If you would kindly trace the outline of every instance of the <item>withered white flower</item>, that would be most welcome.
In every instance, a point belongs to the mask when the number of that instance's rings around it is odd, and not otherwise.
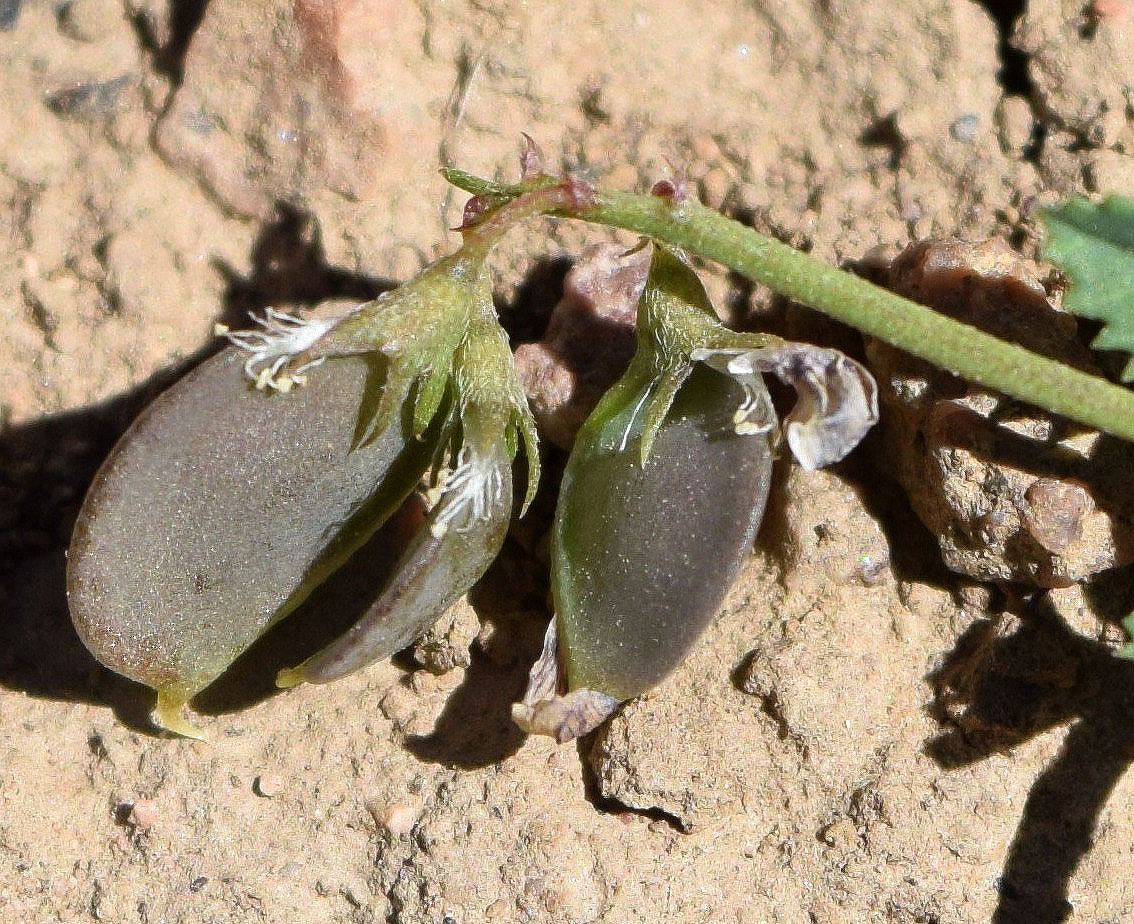
[[[263,317],[251,315],[253,322],[259,326],[260,330],[228,331],[224,334],[230,342],[248,354],[244,364],[244,372],[255,384],[258,390],[273,389],[286,394],[293,386],[305,384],[305,373],[323,362],[324,357],[318,357],[285,372],[281,371],[289,362],[307,351],[342,319],[305,319],[289,315],[272,308],[267,308]]]
[[[806,344],[789,342],[757,349],[744,349],[740,347],[700,348],[690,353],[692,358],[732,377],[744,388],[746,399],[735,414],[736,433],[754,432],[752,426],[767,427],[766,418],[762,413],[757,423],[752,422],[753,411],[766,394],[760,379],[763,374],[772,374],[797,390],[798,400],[783,423],[787,443],[800,464],[809,472],[843,459],[861,440],[878,419],[877,385],[865,368],[839,351]]]

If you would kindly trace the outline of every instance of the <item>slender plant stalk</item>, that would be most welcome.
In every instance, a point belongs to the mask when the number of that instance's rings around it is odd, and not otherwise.
[[[787,246],[694,201],[675,202],[660,196],[598,191],[575,208],[562,208],[552,214],[629,230],[684,248],[688,252],[720,263],[750,279],[966,379],[1129,441],[1134,441],[1134,392],[978,330]],[[531,187],[496,184],[454,169],[441,171],[452,184],[492,201],[504,201],[530,191]]]

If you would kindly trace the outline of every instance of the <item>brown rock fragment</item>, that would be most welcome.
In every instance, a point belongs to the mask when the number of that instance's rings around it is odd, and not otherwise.
[[[650,251],[647,247],[629,254],[620,244],[602,243],[587,249],[565,278],[563,296],[553,312],[542,342],[522,345],[515,352],[517,369],[543,437],[568,450],[579,427],[604,393],[624,371],[636,346],[634,327],[637,305],[649,267]]]
[[[1044,478],[1034,482],[1024,493],[1024,505],[1021,511],[1022,522],[1033,538],[1049,551],[1056,554],[1063,553],[1083,536],[1083,518],[1094,511],[1094,503],[1089,493],[1080,485]]]
[[[366,808],[380,831],[386,832],[394,838],[406,838],[412,833],[424,810],[424,804],[421,798],[416,796],[408,796],[404,799],[387,803],[371,800],[366,803]]]
[[[983,580],[1020,582],[1048,588],[1064,586],[1134,559],[1134,511],[1126,488],[1134,474],[1129,456],[1095,431],[1086,431],[1057,416],[1016,403],[993,392],[974,387],[882,343],[871,342],[867,349],[880,389],[886,470],[904,486],[915,512],[937,538],[945,562],[952,570]],[[913,244],[894,259],[884,279],[892,289],[963,321],[1078,368],[1094,371],[1091,354],[1078,338],[1075,319],[1057,310],[1047,297],[1037,268],[997,240],[975,245],[947,239]]]
[[[471,664],[470,647],[482,628],[476,612],[463,596],[420,638],[415,642],[413,652],[414,658],[425,670],[437,675],[444,674],[459,668],[466,668]]]

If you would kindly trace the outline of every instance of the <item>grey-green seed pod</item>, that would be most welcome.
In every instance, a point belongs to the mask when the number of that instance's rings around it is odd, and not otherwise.
[[[356,446],[371,380],[382,375],[382,357],[327,359],[306,386],[285,395],[256,391],[246,377],[244,354],[231,347],[200,366],[154,401],[125,434],[102,467],[81,509],[68,557],[68,597],[74,623],[86,646],[106,665],[159,691],[155,722],[182,735],[199,733],[181,717],[182,706],[226,669],[233,660],[277,620],[288,613],[372,534],[413,488],[430,461],[433,443],[410,438],[408,421],[390,427],[375,441]]]
[[[428,627],[488,566],[503,541],[511,509],[511,462],[521,441],[529,454],[529,502],[539,477],[535,429],[512,365],[507,337],[496,320],[485,254],[502,228],[489,228],[400,288],[337,318],[303,320],[269,310],[253,330],[228,334],[236,346],[204,364],[156,400],[123,437],[97,477],[80,513],[71,548],[68,588],[74,622],[85,643],[102,663],[157,690],[156,724],[185,735],[200,735],[180,714],[189,699],[219,676],[259,636],[298,605],[372,535],[448,448],[456,453],[456,466],[429,521],[429,531],[411,543],[386,591],[346,636],[296,670],[283,672],[282,683],[329,680],[391,653]]]
[[[430,512],[424,527],[419,530],[396,567],[393,578],[368,611],[347,632],[298,667],[280,672],[276,684],[287,687],[303,682],[327,683],[394,654],[418,638],[436,622],[439,616],[481,577],[500,551],[511,519],[512,473],[511,455],[503,441],[497,441],[490,458],[483,461],[483,476],[488,484],[470,486],[471,491],[485,491],[485,508],[476,512],[458,485],[446,492]]]

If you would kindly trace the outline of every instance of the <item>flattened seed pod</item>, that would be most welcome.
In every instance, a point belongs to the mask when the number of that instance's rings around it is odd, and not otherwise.
[[[462,444],[453,469],[444,480],[440,499],[398,564],[388,586],[361,619],[342,636],[297,667],[280,672],[276,683],[286,687],[302,682],[324,683],[335,680],[376,660],[385,659],[420,635],[485,572],[499,551],[510,523],[512,504],[512,461],[519,443],[525,443],[529,469],[528,498],[534,494],[539,474],[535,426],[517,379],[506,334],[497,323],[490,304],[485,304],[473,319],[454,357],[454,377]]]
[[[610,409],[581,435],[565,474],[553,535],[553,586],[568,690],[598,690],[622,702],[658,684],[678,666],[715,615],[746,554],[750,551],[768,493],[772,460],[767,431],[739,436],[732,428],[732,411],[743,398],[740,387],[714,371],[696,367],[679,392],[656,436],[648,461],[642,465],[638,448],[640,424],[632,420],[645,394]]]
[[[154,401],[125,434],[99,472],[81,510],[69,554],[68,597],[74,623],[86,646],[108,667],[159,690],[155,721],[181,734],[198,734],[180,715],[181,706],[213,680],[268,627],[291,610],[373,532],[411,490],[428,464],[432,443],[408,438],[408,422],[388,427],[378,440],[355,446],[372,376],[382,375],[381,358],[328,358],[307,386],[286,395],[256,391],[246,379],[244,354],[231,347],[200,366]]]
[[[511,456],[502,440],[495,447],[493,463],[495,501],[476,522],[444,522],[455,506],[462,504],[464,499],[454,491],[448,492],[430,512],[425,526],[418,532],[395,569],[393,579],[367,612],[344,634],[298,667],[280,672],[276,684],[286,687],[302,682],[323,683],[334,681],[375,661],[389,657],[423,634],[465,591],[481,577],[498,554],[510,523],[512,487]]]

